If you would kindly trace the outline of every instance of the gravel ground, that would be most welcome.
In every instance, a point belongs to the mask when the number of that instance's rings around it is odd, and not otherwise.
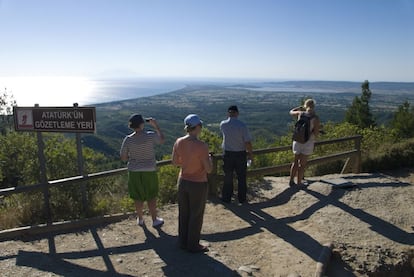
[[[103,226],[95,227],[71,233],[45,235],[40,237],[0,241],[0,267],[2,276],[193,276],[314,276],[325,243],[333,243],[332,256],[325,272],[325,276],[413,276],[414,259],[414,198],[413,173],[407,169],[386,174],[332,175],[309,178],[310,185],[305,189],[290,188],[286,177],[266,177],[264,182],[252,187],[248,204],[240,206],[236,203],[224,205],[215,199],[208,200],[202,233],[203,242],[209,245],[210,252],[203,254],[191,254],[177,248],[177,205],[164,206],[159,212],[167,223],[160,229],[138,227],[134,218]],[[343,185],[347,188],[337,188]]]

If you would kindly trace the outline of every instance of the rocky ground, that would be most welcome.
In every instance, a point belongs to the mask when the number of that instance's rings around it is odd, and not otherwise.
[[[326,243],[333,243],[333,249],[325,276],[413,276],[414,260],[414,173],[408,170],[386,174],[333,175],[309,178],[310,184],[306,189],[289,188],[286,177],[267,177],[264,182],[252,187],[249,204],[241,206],[235,203],[225,205],[214,199],[208,201],[202,233],[203,242],[209,245],[210,252],[203,254],[191,254],[176,248],[177,230],[177,205],[163,207],[159,213],[165,220],[165,225],[159,231],[151,227],[143,228],[137,226],[134,218],[107,225],[64,234],[52,234],[40,237],[4,241],[0,242],[0,267],[2,276],[193,276],[314,276],[317,264]],[[338,189],[337,185],[346,187]]]

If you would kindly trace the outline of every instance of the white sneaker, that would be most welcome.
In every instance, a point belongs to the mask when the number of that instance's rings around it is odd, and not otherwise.
[[[162,226],[164,224],[164,220],[161,218],[157,217],[153,222],[153,225],[152,225],[154,228]]]
[[[141,226],[141,227],[145,225],[145,223],[143,219],[141,219],[137,218],[137,225]]]

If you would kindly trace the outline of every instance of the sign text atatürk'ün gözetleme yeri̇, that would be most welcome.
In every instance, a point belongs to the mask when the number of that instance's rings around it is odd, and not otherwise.
[[[33,131],[56,132],[79,132],[92,133],[96,131],[96,116],[95,107],[14,107],[13,112],[16,131]]]

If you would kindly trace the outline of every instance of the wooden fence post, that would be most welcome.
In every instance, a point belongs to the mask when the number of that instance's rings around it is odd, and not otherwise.
[[[217,171],[218,161],[218,157],[215,157],[214,154],[211,155],[213,166],[212,172],[208,175],[209,193],[209,195],[213,196],[217,196],[218,191],[217,184],[218,180]]]
[[[46,160],[44,154],[44,143],[42,133],[38,130],[37,133],[38,155],[40,170],[40,183],[42,184],[42,188],[44,201],[44,212],[47,220],[47,224],[51,224],[52,220],[50,208],[50,195],[49,186],[47,178],[46,167]],[[35,107],[39,107],[39,104],[35,104]]]
[[[85,176],[84,167],[84,162],[82,150],[81,135],[80,133],[76,133],[77,154],[78,174],[84,177]],[[80,186],[81,192],[83,211],[84,215],[87,217],[89,213],[89,208],[88,203],[86,186],[85,182],[82,182]],[[74,103],[73,105],[74,107],[78,107],[78,103]]]
[[[358,174],[361,172],[361,146],[362,136],[357,136],[354,141],[355,145],[354,146],[357,151],[353,168],[353,173]]]
[[[40,166],[40,184],[13,187],[13,188],[0,189],[0,196],[5,196],[20,193],[26,193],[42,189],[44,197],[44,207],[48,225],[52,222],[52,214],[50,208],[50,188],[60,186],[85,183],[102,178],[123,174],[127,173],[127,168],[120,168],[101,172],[85,174],[83,170],[83,161],[78,163],[78,168],[83,175],[48,181],[46,171],[46,160],[44,154],[44,144],[41,132],[37,132],[38,146],[38,155]],[[354,141],[354,149],[338,153],[327,155],[309,160],[307,164],[313,165],[351,158],[349,165],[355,173],[361,172],[361,148],[362,136],[353,136],[349,137],[316,142],[317,145],[322,145]],[[219,161],[223,159],[223,154],[217,154],[212,156],[213,169],[208,178],[209,192],[210,196],[218,196],[218,186],[224,177],[219,169]],[[251,169],[247,172],[249,176],[266,176],[289,171],[291,163],[283,164]],[[291,145],[278,147],[254,150],[254,155],[259,155],[284,151],[290,151]],[[164,160],[162,161],[157,161],[157,166],[171,165],[171,160]],[[80,152],[81,148],[79,143],[78,151]]]

